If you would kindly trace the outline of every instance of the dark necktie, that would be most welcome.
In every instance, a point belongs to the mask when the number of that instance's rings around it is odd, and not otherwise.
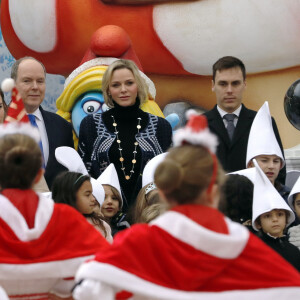
[[[226,127],[229,136],[230,138],[231,141],[234,133],[235,128],[234,124],[234,120],[236,116],[235,114],[226,114],[225,113],[224,118],[227,122],[227,129]]]
[[[28,114],[29,122],[30,120],[31,125],[35,127],[39,130],[39,129],[36,122],[36,116],[32,114]],[[39,145],[42,155],[43,161],[42,165],[44,169],[45,168],[44,157],[43,147],[41,139],[40,138]]]

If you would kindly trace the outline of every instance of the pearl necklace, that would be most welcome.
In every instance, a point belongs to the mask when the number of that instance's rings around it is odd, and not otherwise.
[[[126,175],[124,164],[123,165],[124,160],[123,153],[122,155],[121,141],[119,138],[117,128],[117,124],[113,115],[112,116],[111,116],[113,119],[114,132],[116,135],[118,145],[118,149],[120,153],[120,159],[119,159],[121,163],[121,169],[123,172],[126,180],[129,180],[134,172],[134,167],[136,163],[137,146],[139,145],[137,141],[135,142],[134,143],[134,147],[132,163],[132,168],[130,171],[130,175]],[[138,122],[137,127],[137,134],[138,134],[141,128],[140,122],[141,124],[141,118],[137,118]]]

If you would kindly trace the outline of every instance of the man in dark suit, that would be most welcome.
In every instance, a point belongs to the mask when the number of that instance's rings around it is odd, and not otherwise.
[[[40,146],[44,157],[45,175],[44,174],[49,189],[51,189],[52,183],[57,174],[66,169],[56,161],[55,154],[55,149],[60,146],[65,146],[74,147],[71,124],[56,114],[44,110],[40,105],[44,99],[46,87],[45,78],[46,80],[46,71],[44,65],[33,57],[23,57],[15,62],[11,71],[11,78],[15,79],[16,86],[23,100],[26,111],[32,124],[38,127],[41,137],[41,142]]]
[[[219,145],[217,149],[217,156],[226,172],[232,172],[246,168],[246,158],[248,138],[253,120],[256,114],[256,112],[245,107],[242,103],[243,94],[246,88],[246,71],[243,62],[237,58],[231,56],[227,56],[219,59],[213,66],[213,71],[212,90],[216,95],[217,105],[211,110],[204,114],[207,118],[210,130],[218,136],[219,141]],[[283,152],[282,145],[278,130],[274,119],[272,119],[274,132],[280,146]],[[279,177],[284,184],[285,171]],[[229,118],[227,121],[227,114]]]

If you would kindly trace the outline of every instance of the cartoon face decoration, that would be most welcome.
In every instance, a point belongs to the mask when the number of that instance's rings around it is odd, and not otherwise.
[[[75,69],[66,80],[64,91],[56,101],[56,105],[58,109],[57,113],[65,119],[73,124],[74,134],[74,143],[76,148],[77,146],[80,124],[85,116],[103,111],[102,106],[103,108],[104,101],[102,93],[102,77],[107,68],[107,66],[102,65],[90,66],[88,62]]]
[[[97,113],[101,113],[107,109],[103,110],[103,106],[106,107],[103,96],[101,92],[95,92],[91,91],[86,93],[79,97],[74,106],[71,112],[71,118],[73,126],[73,128],[77,137],[79,137],[79,132],[81,121],[88,115]]]

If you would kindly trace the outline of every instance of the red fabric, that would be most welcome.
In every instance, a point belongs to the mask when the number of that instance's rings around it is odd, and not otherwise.
[[[173,237],[167,232],[156,226],[149,226],[145,224],[140,224],[118,234],[115,239],[114,243],[109,251],[100,253],[96,257],[97,261],[110,264],[137,276],[145,280],[160,286],[186,291],[204,291],[211,292],[215,291],[259,289],[259,288],[300,286],[300,274],[288,263],[259,239],[251,234],[244,251],[235,259],[223,259],[203,252]],[[200,213],[204,207],[190,206],[192,207],[177,207],[176,210],[186,211],[192,219],[200,221],[199,214],[205,219],[210,217]],[[224,217],[217,211],[211,221],[211,227],[218,227],[216,223],[224,223]],[[211,211],[210,216],[214,215]],[[219,246],[222,247],[222,241]]]
[[[187,205],[179,205],[172,208],[171,210],[174,211],[181,213],[200,225],[210,230],[221,233],[226,234],[228,234],[228,229],[222,213],[215,209],[210,207],[197,204],[193,205],[189,204]],[[215,222],[211,220],[213,220],[218,220]]]
[[[191,115],[187,123],[186,128],[190,128],[192,132],[198,133],[202,133],[200,132],[208,128],[208,124],[207,119],[206,117],[202,115],[194,114],[195,115]]]
[[[48,262],[92,255],[99,251],[106,248],[109,244],[95,228],[87,222],[83,216],[70,206],[62,204],[55,204],[51,220],[45,230],[39,238],[28,242],[23,242],[18,239],[14,233],[2,219],[0,219],[0,263],[21,264],[43,262]]]
[[[32,190],[9,189],[8,189],[6,189],[1,192],[5,197],[9,199],[14,206],[18,209],[25,219],[27,223],[29,228],[33,228],[34,226],[35,214],[37,209],[39,198],[37,194]]]
[[[8,123],[16,121],[28,123],[29,121],[29,119],[26,113],[23,101],[17,89],[14,87],[12,91],[11,103],[10,104],[8,110],[7,115],[5,119],[4,123]]]
[[[11,300],[23,300],[21,299],[27,300],[31,300],[29,299],[36,300],[49,300],[49,294],[47,293],[43,293],[41,294],[37,294],[15,295],[10,295],[9,298]]]

